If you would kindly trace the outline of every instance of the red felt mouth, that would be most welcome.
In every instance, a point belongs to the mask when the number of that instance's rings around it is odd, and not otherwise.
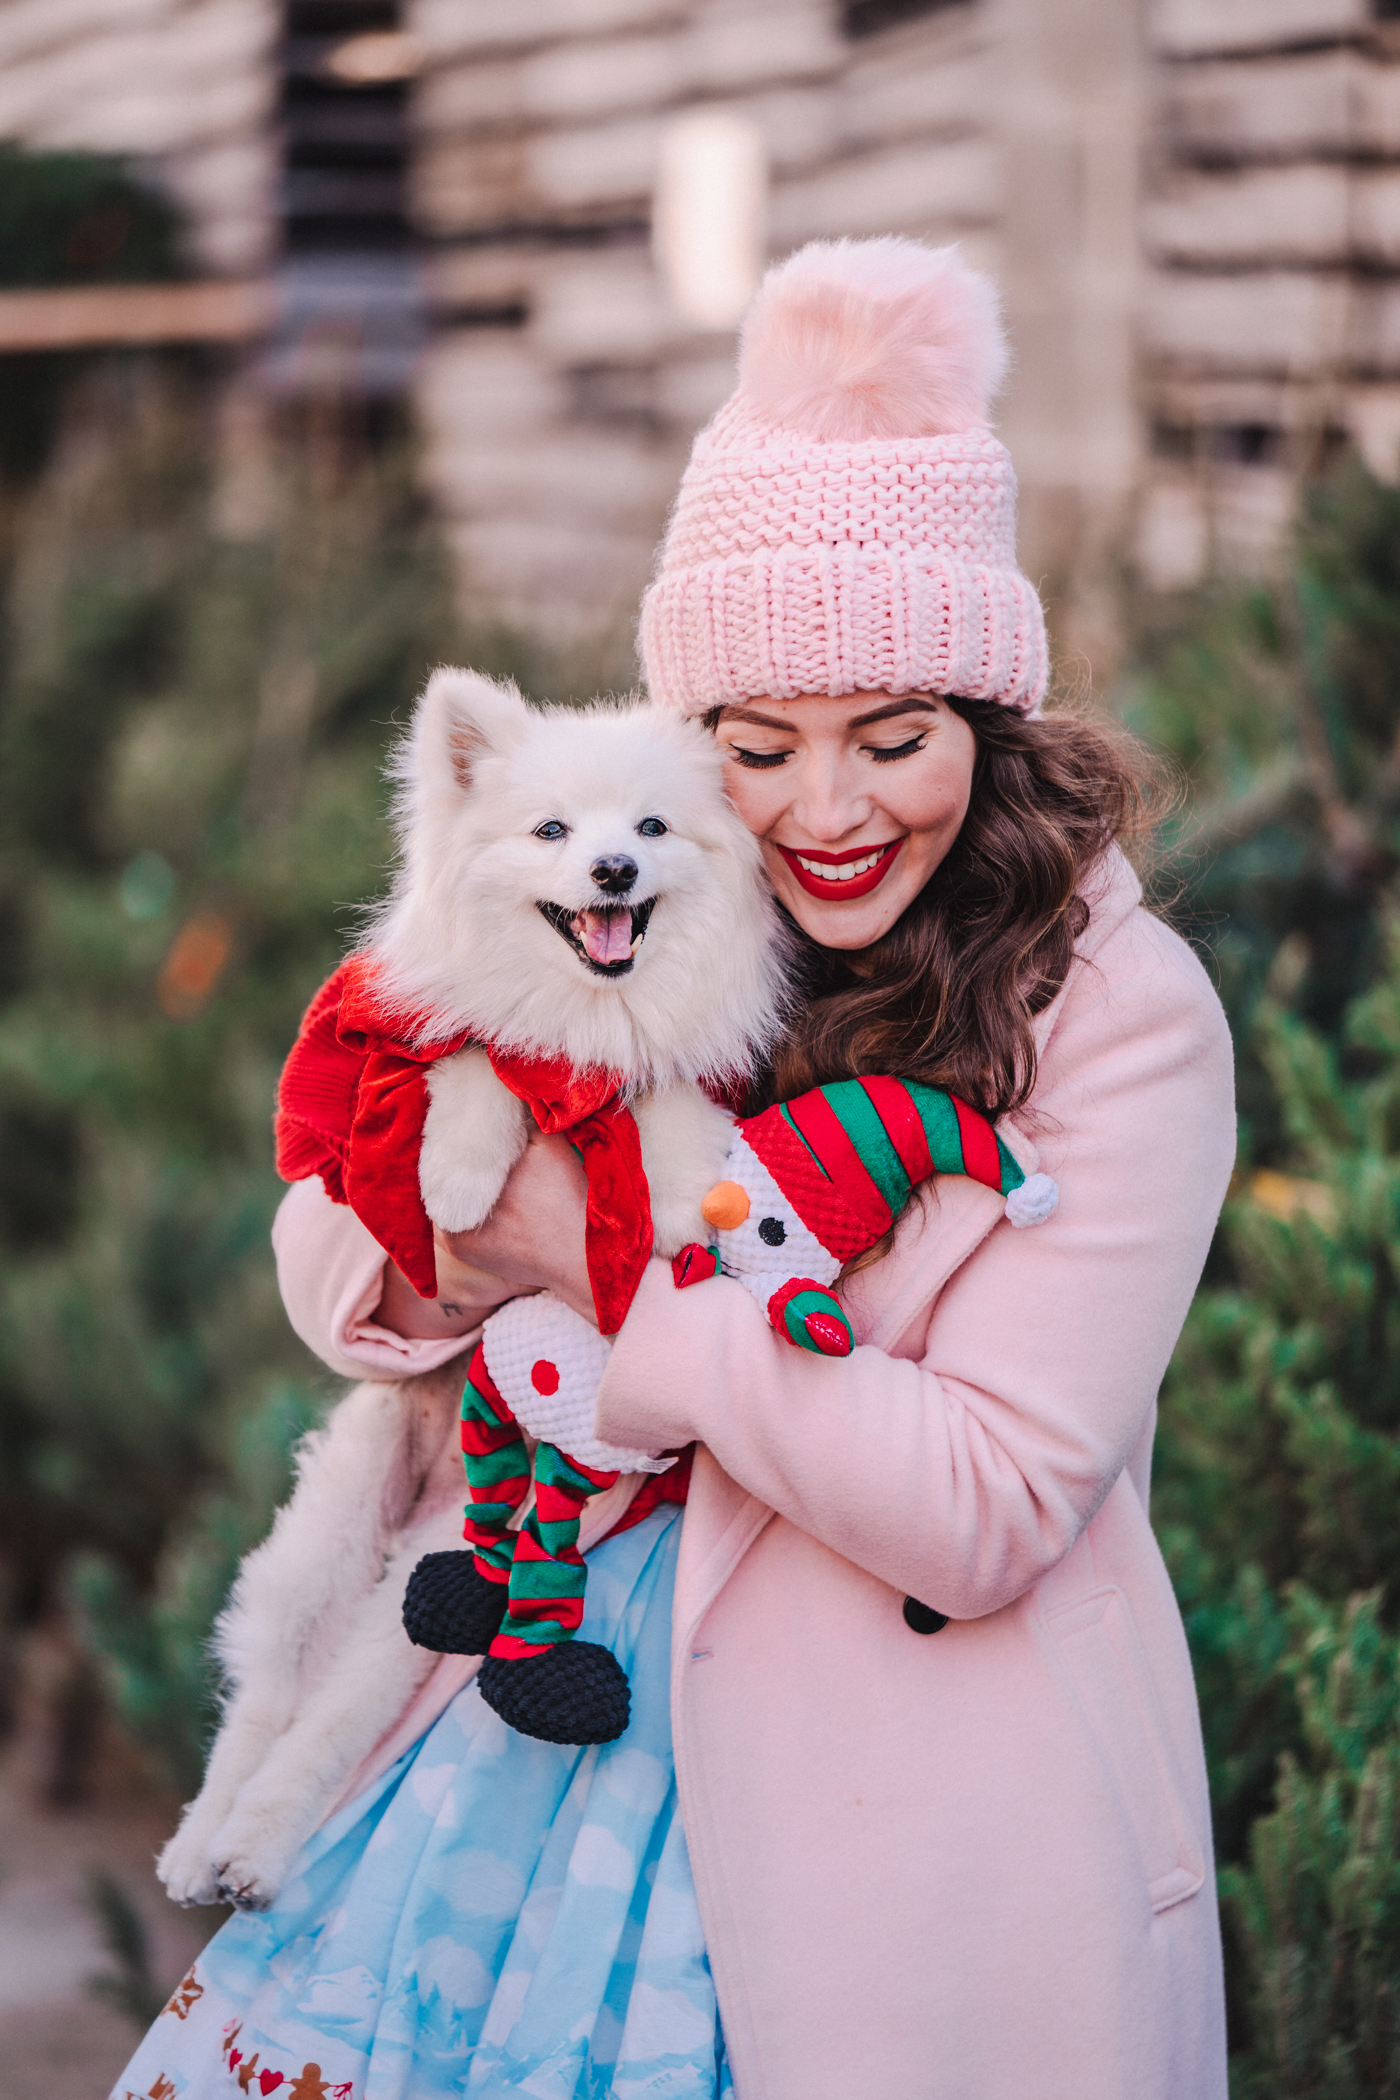
[[[801,849],[803,860],[823,862],[835,868],[866,858],[873,852],[879,855],[877,862],[863,874],[841,881],[824,878],[802,866],[796,850],[781,845],[777,848],[799,884],[808,894],[821,899],[848,901],[867,896],[880,884],[888,872],[905,840],[901,837],[884,845],[850,849],[840,854]]]

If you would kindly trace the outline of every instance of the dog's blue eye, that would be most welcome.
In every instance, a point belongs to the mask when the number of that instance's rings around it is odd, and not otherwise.
[[[664,821],[656,817],[650,817],[641,821],[636,828],[639,835],[650,838],[660,837],[666,834],[669,828]]]
[[[566,837],[568,827],[559,820],[548,820],[537,827],[533,835],[542,840],[553,841]]]

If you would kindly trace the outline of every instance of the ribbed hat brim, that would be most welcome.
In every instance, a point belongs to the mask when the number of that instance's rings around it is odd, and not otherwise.
[[[692,715],[761,695],[787,699],[803,693],[930,692],[993,700],[1030,715],[1041,706],[1048,682],[1048,654],[1041,601],[1027,578],[1011,565],[972,563],[936,546],[887,546],[846,542],[775,547],[683,567],[663,565],[643,604],[639,645],[652,698]]]

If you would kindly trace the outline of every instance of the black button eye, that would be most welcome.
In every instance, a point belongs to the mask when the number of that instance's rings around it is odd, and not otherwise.
[[[759,1222],[758,1233],[763,1242],[769,1246],[776,1247],[784,1245],[787,1235],[783,1222],[776,1218],[768,1217]]]
[[[653,816],[642,820],[636,828],[639,835],[649,838],[656,838],[667,834],[669,828],[665,822],[659,818]]]
[[[541,840],[550,841],[557,841],[566,835],[568,827],[560,820],[547,820],[536,828],[533,835]]]
[[[948,1624],[948,1616],[910,1596],[905,1598],[902,1610],[905,1622],[911,1630],[920,1635],[930,1635],[939,1631]]]

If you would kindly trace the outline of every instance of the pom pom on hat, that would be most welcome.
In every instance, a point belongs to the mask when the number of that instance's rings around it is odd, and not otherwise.
[[[928,692],[991,700],[1032,716],[1044,700],[1049,670],[1044,615],[1036,590],[1015,562],[1015,479],[1008,453],[985,420],[1008,363],[995,288],[957,253],[893,236],[871,240],[812,243],[768,272],[742,328],[738,386],[695,442],[642,610],[638,643],[652,699],[693,716],[759,696]]]
[[[762,420],[825,442],[946,436],[985,424],[992,400],[1006,375],[1008,356],[996,291],[990,280],[964,263],[955,245],[934,249],[891,235],[877,240],[813,242],[768,272],[744,321],[739,360],[739,394]]]

